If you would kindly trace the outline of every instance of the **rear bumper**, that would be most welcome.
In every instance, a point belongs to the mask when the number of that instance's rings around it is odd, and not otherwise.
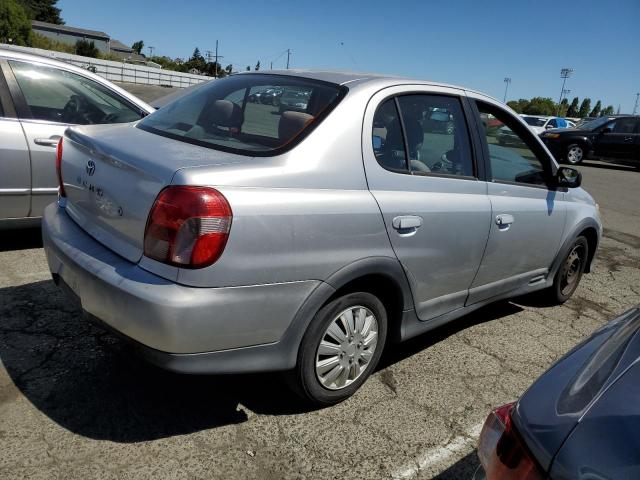
[[[143,355],[153,362],[169,370],[192,373],[230,373],[287,369],[294,366],[298,343],[286,340],[301,338],[301,332],[292,332],[294,319],[300,315],[306,300],[315,290],[331,288],[319,281],[306,281],[276,284],[221,288],[199,288],[183,286],[156,276],[112,252],[88,235],[55,203],[45,209],[42,223],[43,241],[49,267],[56,283],[72,292],[86,313],[110,329],[133,341]]]

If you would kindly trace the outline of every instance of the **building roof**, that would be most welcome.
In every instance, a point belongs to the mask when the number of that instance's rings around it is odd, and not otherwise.
[[[92,37],[102,39],[109,41],[110,36],[104,32],[91,30],[72,27],[64,25],[59,25],[40,21],[32,20],[32,27],[36,29],[46,30],[50,31],[66,33],[82,36]]]
[[[111,39],[110,44],[110,49],[112,50],[116,50],[124,52],[133,52],[132,48],[115,39]]]

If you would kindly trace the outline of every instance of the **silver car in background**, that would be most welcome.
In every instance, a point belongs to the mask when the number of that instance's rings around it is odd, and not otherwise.
[[[57,183],[55,169],[56,147],[66,128],[73,125],[102,124],[128,122],[138,120],[155,109],[110,82],[90,72],[63,62],[10,50],[0,49],[0,228],[38,225],[45,207],[57,198]]]
[[[603,230],[594,201],[580,186],[579,172],[559,165],[519,116],[497,101],[474,91],[434,83],[372,75],[288,70],[284,72],[238,74],[208,84],[133,124],[69,128],[60,145],[60,199],[45,210],[42,235],[53,280],[77,300],[89,318],[130,339],[147,359],[171,371],[194,373],[286,371],[296,391],[318,405],[332,404],[352,395],[373,371],[387,342],[404,340],[449,322],[493,301],[536,291],[555,304],[568,300],[591,265]],[[253,93],[269,89],[291,90],[307,102],[283,112],[278,106],[247,101]],[[501,128],[511,129],[519,140],[500,147],[498,137]],[[448,128],[432,120],[435,112],[448,118]]]

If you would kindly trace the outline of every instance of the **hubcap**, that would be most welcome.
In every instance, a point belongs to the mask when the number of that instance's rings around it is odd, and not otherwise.
[[[579,278],[582,266],[583,258],[583,253],[584,251],[581,245],[575,245],[569,254],[564,264],[561,279],[561,293],[564,295],[568,295],[576,288]]]
[[[578,163],[582,160],[583,156],[583,152],[581,148],[576,146],[575,146],[570,149],[569,150],[567,157],[570,163]]]
[[[376,349],[378,336],[378,324],[375,316],[368,308],[361,306],[353,306],[338,314],[329,325],[319,344],[316,356],[316,375],[322,385],[326,388],[332,390],[339,390],[349,385],[359,378],[368,367]]]

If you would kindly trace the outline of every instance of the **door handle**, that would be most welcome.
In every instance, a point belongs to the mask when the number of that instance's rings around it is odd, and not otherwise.
[[[38,145],[56,147],[61,137],[62,136],[56,135],[54,135],[48,138],[38,138],[34,139],[34,143]]]
[[[495,221],[499,228],[505,230],[509,228],[514,222],[514,218],[513,215],[507,214],[501,214],[496,216]]]
[[[401,231],[403,233],[408,233],[409,229],[414,231],[422,225],[423,221],[422,217],[418,216],[408,215],[410,216],[398,216],[394,218],[392,224],[394,229]]]
[[[628,142],[632,142],[634,139],[634,137],[630,136],[626,136],[628,137],[624,137],[624,141]]]

